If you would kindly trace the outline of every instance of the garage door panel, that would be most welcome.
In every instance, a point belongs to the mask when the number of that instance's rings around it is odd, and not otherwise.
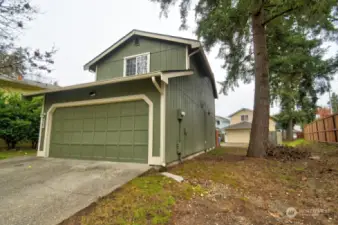
[[[109,105],[108,110],[108,114],[107,112],[108,117],[119,117],[120,115],[121,108],[120,104],[113,104]]]
[[[63,145],[65,144],[61,145],[60,146],[60,151],[59,151],[61,156],[63,156],[68,157],[70,154],[69,149],[68,151],[69,145]]]
[[[91,144],[93,142],[94,136],[94,132],[90,131],[88,132],[83,132],[82,135],[82,144]]]
[[[73,132],[71,138],[71,142],[69,143],[74,144],[81,144],[82,142],[82,132]]]
[[[50,156],[57,157],[63,157],[105,160],[129,162],[138,162],[147,163],[148,159],[148,105],[143,101],[136,101],[134,102],[127,102],[98,105],[64,108],[60,108],[56,109],[53,115],[53,119],[50,150]]]
[[[133,145],[122,145],[124,144],[118,146],[120,147],[119,150],[119,161],[125,161],[123,162],[130,161],[134,161],[132,160],[133,158]]]
[[[106,157],[112,160],[117,161],[118,161],[119,153],[119,146],[117,145],[106,145]]]
[[[69,152],[69,156],[74,158],[78,158],[81,157],[81,152],[82,150],[81,145],[69,145],[67,149],[65,147],[65,150]]]
[[[63,143],[66,144],[67,144],[71,143],[72,137],[72,132],[70,131],[66,132],[64,132],[63,135]]]
[[[56,127],[54,128],[56,132],[57,131],[62,131],[63,129],[63,123],[61,119],[59,120],[57,120],[57,122],[55,122],[54,126]]]
[[[101,145],[103,144],[100,145],[96,145],[93,149],[93,157],[97,159],[103,159],[105,158],[106,152],[105,145]]]
[[[68,122],[72,123],[72,131],[81,131],[83,128],[83,119],[76,119]]]
[[[106,142],[106,132],[97,132],[97,130],[94,134],[93,144],[101,144]]]
[[[145,145],[135,145],[134,148],[134,159],[138,160],[140,162],[145,162],[147,161],[148,147]]]
[[[77,115],[80,117],[78,118],[82,118],[89,119],[94,117],[94,112],[92,108],[94,107],[90,106],[92,107],[86,106],[88,107],[81,107],[81,109],[79,113]]]
[[[87,118],[85,119],[83,119],[83,130],[86,131],[93,131],[95,127],[95,120]]]
[[[110,130],[119,130],[120,128],[120,117],[112,117],[108,118],[108,123],[107,121],[108,126],[107,129]]]
[[[108,144],[112,144],[117,145],[119,142],[119,131],[107,131],[106,138],[106,143]]]
[[[50,156],[54,157],[58,157],[62,156],[62,151],[61,149],[63,145],[54,143],[52,146],[53,146],[53,151],[50,152]]]
[[[134,128],[134,117],[132,116],[128,116],[124,117],[121,117],[120,129],[123,130],[130,130]]]
[[[134,125],[135,129],[148,129],[148,116],[135,116],[135,121]]]
[[[135,103],[133,102],[124,102],[126,103],[121,103],[121,109],[120,113],[121,115],[125,115],[125,116],[129,115],[133,116],[135,113]]]
[[[65,132],[69,131],[72,131],[73,129],[73,125],[72,120],[66,119],[64,120],[63,121],[63,131],[67,131]]]
[[[132,144],[133,142],[133,131],[120,131],[120,136],[119,143],[122,144]]]
[[[134,143],[137,144],[142,144],[146,145],[148,141],[148,131],[134,131]]]
[[[95,121],[95,131],[106,131],[107,127],[107,118],[97,118]]]
[[[138,101],[140,102],[136,102],[135,105],[135,115],[148,115],[149,108],[147,104],[148,103],[146,103],[143,101]]]
[[[107,113],[109,106],[107,105],[97,105],[95,108],[95,117],[98,118],[105,118],[107,117]]]
[[[82,145],[81,156],[83,158],[92,158],[92,154],[94,146],[95,145]]]
[[[52,137],[51,140],[52,143],[61,144],[63,143],[63,132],[61,131],[56,131]]]

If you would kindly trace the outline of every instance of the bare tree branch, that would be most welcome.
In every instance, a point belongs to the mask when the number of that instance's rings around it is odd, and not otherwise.
[[[272,16],[263,22],[262,25],[265,25],[275,19],[283,15],[292,11],[296,9],[297,8],[290,8],[286,10]]]

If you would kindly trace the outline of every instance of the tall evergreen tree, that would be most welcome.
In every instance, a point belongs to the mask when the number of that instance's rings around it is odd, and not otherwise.
[[[330,101],[331,106],[333,114],[334,113],[338,113],[338,94],[334,93],[332,93]]]
[[[287,139],[292,141],[293,135],[293,127],[295,123],[305,124],[312,121],[315,115],[317,99],[317,96],[329,90],[331,81],[337,68],[337,60],[335,57],[324,60],[325,49],[321,47],[323,42],[319,39],[311,37],[306,29],[290,29],[291,23],[281,21],[267,29],[269,38],[268,46],[273,46],[273,48],[269,47],[268,53],[270,58],[270,80],[271,100],[276,101],[280,104],[281,110],[280,119],[284,125],[283,128],[287,130]]]
[[[219,56],[225,60],[224,67],[228,70],[228,75],[223,83],[222,92],[226,93],[231,88],[237,86],[240,79],[246,82],[251,81],[254,74],[255,86],[254,109],[250,141],[247,156],[260,157],[265,155],[265,151],[268,141],[268,132],[270,97],[269,76],[269,66],[268,43],[269,37],[266,36],[266,28],[281,21],[288,21],[292,24],[291,29],[296,29],[299,27],[304,27],[311,31],[311,35],[319,35],[324,33],[328,35],[335,31],[333,22],[337,21],[337,0],[324,0],[320,1],[312,0],[199,0],[195,8],[197,23],[197,28],[196,33],[202,40],[207,50],[208,50],[216,44],[220,44]],[[186,28],[187,16],[191,4],[191,0],[180,0],[180,4],[182,24],[182,28]],[[178,0],[150,0],[161,4],[162,11],[166,14],[170,6],[176,3]]]

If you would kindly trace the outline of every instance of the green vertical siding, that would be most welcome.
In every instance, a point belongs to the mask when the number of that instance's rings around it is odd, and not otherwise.
[[[173,78],[169,80],[169,84],[167,89],[166,122],[166,161],[167,163],[178,160],[176,145],[179,140],[179,123],[177,119],[177,109],[181,109],[186,112],[186,114],[181,123],[181,139],[182,157],[187,156],[195,153],[215,146],[215,104],[212,86],[210,79],[202,72],[201,68],[197,68],[197,63],[193,60],[191,60],[191,67],[194,71],[194,75],[183,77]]]
[[[124,96],[141,94],[145,94],[153,103],[154,110],[153,115],[153,156],[159,156],[160,152],[159,147],[160,149],[160,94],[154,86],[150,79],[146,80],[141,80],[125,83],[111,84],[95,87],[86,88],[46,94],[45,99],[45,113],[53,105],[51,104],[59,103],[79,101],[94,99],[98,99]],[[44,139],[45,129],[42,129],[42,135],[41,150],[42,148]],[[90,97],[89,94],[92,91],[96,91],[96,97]]]
[[[180,44],[140,37],[138,46],[135,45],[132,39],[128,41],[98,63],[97,68],[97,80],[102,80],[114,78],[123,76],[124,57],[150,52],[150,72],[162,70],[182,70],[186,68],[185,62],[186,53],[186,49],[185,45],[180,45]]]

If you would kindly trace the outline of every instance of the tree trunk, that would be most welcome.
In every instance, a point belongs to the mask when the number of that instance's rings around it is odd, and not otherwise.
[[[252,126],[251,130],[249,147],[247,154],[248,157],[261,157],[265,156],[266,152],[266,148],[268,143],[269,127],[269,112],[270,108],[269,97],[269,74],[268,61],[267,44],[265,30],[265,26],[262,24],[264,20],[264,12],[262,8],[261,11],[251,16],[252,22],[253,44],[254,48],[255,70],[255,84],[254,107]]]
[[[289,120],[288,123],[287,131],[286,133],[286,137],[287,141],[292,141],[293,139],[293,124],[292,120]]]
[[[37,141],[33,140],[31,141],[32,145],[32,149],[37,149]]]
[[[16,142],[11,142],[11,149],[15,149],[16,147]]]

